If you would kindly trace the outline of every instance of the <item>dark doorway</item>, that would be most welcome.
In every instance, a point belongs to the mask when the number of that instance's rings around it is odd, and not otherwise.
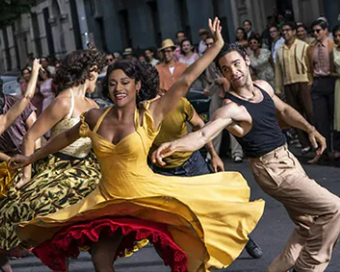
[[[9,44],[7,31],[6,26],[3,30],[4,47],[5,49],[5,55],[7,67],[7,70],[10,71],[12,70],[12,62],[10,54]]]
[[[42,54],[42,47],[40,37],[40,33],[38,21],[37,14],[35,13],[31,13],[32,24],[33,28],[33,41],[35,45],[36,49],[37,56],[41,56]]]
[[[49,21],[49,19],[50,17],[48,8],[44,8],[43,11],[44,21],[46,33],[47,42],[48,46],[49,55],[55,55],[55,50],[54,45],[52,32],[51,27]]]
[[[20,59],[18,43],[18,38],[20,37],[21,33],[18,33],[16,29],[14,22],[12,25],[12,30],[14,34],[14,48],[16,61],[17,67],[14,67],[18,70],[20,70]]]
[[[124,48],[131,47],[132,45],[132,41],[130,33],[130,26],[128,18],[128,12],[126,9],[119,11],[119,20],[122,32],[122,43],[124,47]]]
[[[179,9],[179,12],[181,20],[181,26],[183,31],[185,32],[186,36],[189,40],[192,40],[191,33],[191,28],[189,22],[188,16],[188,12],[186,0],[177,0]]]
[[[219,9],[220,11],[218,3],[220,1],[218,0],[214,0],[212,1],[213,11],[213,18],[217,16],[220,20],[220,21],[222,28],[222,35],[227,43],[228,42],[229,42],[228,22],[227,17],[223,16],[220,16]]]
[[[75,40],[76,49],[82,49],[82,41],[80,28],[79,24],[77,7],[76,2],[75,0],[70,0],[70,5],[72,17],[73,30],[74,34]]]
[[[96,29],[98,30],[99,34],[99,38],[102,44],[102,51],[103,49],[106,53],[108,50],[107,45],[106,38],[104,30],[104,25],[103,18],[101,17],[97,18],[96,19]]]
[[[160,27],[160,22],[159,18],[157,2],[156,1],[152,1],[147,3],[150,9],[152,17],[152,21],[154,29],[154,35],[157,48],[160,47],[162,39],[162,37]]]
[[[278,13],[277,15],[282,15],[288,19],[290,21],[294,21],[294,16],[292,0],[276,0],[276,4]]]

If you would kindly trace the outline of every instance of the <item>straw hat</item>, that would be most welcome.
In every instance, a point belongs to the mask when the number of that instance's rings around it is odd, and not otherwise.
[[[126,55],[132,55],[133,51],[132,48],[126,48],[123,53],[124,57]]]
[[[163,49],[170,48],[175,49],[176,47],[172,40],[170,39],[166,39],[162,41],[162,45],[160,49],[158,50],[160,51],[165,50]]]

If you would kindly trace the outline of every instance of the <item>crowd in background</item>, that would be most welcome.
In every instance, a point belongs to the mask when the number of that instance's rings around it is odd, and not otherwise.
[[[246,49],[250,60],[250,68],[253,79],[265,80],[272,86],[276,94],[301,113],[310,122],[314,124],[327,140],[328,150],[323,156],[315,156],[309,163],[316,163],[324,159],[340,157],[340,111],[338,107],[340,97],[337,91],[340,87],[340,26],[335,26],[332,32],[329,28],[326,17],[318,17],[310,27],[302,22],[294,22],[288,12],[285,17],[281,15],[267,17],[267,26],[263,31],[253,30],[251,20],[245,20],[242,25],[235,30],[235,40]],[[104,77],[108,66],[121,59],[136,60],[149,63],[157,68],[160,78],[160,88],[165,91],[178,79],[184,70],[204,54],[214,42],[207,29],[200,29],[198,34],[200,38],[200,43],[194,45],[183,30],[177,32],[175,42],[171,39],[163,40],[161,48],[148,48],[144,50],[127,48],[122,52],[106,52],[106,64],[100,76]],[[58,60],[48,57],[42,57],[41,62],[44,69],[39,75],[39,81],[32,104],[36,107],[38,116],[51,102],[58,93],[58,86],[53,83],[53,77],[60,64]],[[205,95],[211,97],[210,114],[216,107],[213,101],[223,97],[230,86],[220,75],[218,69],[212,66],[192,85],[192,89],[199,90]],[[314,151],[310,144],[306,133],[298,130],[286,129],[286,135],[290,143],[301,149],[303,155]],[[232,159],[236,162],[241,162],[243,158],[243,151],[231,135],[230,143]],[[27,86],[31,71],[29,59],[27,66],[23,68],[18,79],[23,94]],[[214,143],[218,151],[221,147],[221,139]],[[88,47],[95,46],[89,42]]]

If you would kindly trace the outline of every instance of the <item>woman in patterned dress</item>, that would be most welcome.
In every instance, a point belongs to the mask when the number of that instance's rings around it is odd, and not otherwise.
[[[12,96],[6,96],[2,90],[2,81],[0,81],[0,135],[3,136],[3,145],[1,145],[0,158],[0,202],[7,196],[8,189],[11,185],[16,174],[16,172],[12,171],[7,168],[7,162],[10,157],[9,155],[15,155],[15,147],[18,143],[18,139],[22,136],[23,131],[13,131],[19,128],[21,124],[16,123],[18,119],[27,125],[35,121],[36,117],[34,112],[34,108],[30,103],[34,95],[36,87],[39,71],[41,67],[39,60],[35,59],[33,63],[33,70],[25,92],[23,97],[19,98]],[[0,250],[0,270],[5,271],[12,271],[6,257]],[[6,138],[13,141],[6,146],[6,151],[14,151],[9,154],[4,153],[5,142]],[[2,238],[2,234],[0,234],[1,240]],[[9,133],[2,135],[5,132]]]
[[[96,157],[91,150],[92,146],[90,138],[83,138],[76,141],[62,150],[39,161],[35,166],[36,173],[31,180],[31,167],[26,167],[21,175],[17,175],[14,179],[15,186],[10,187],[6,198],[0,199],[0,206],[1,210],[0,217],[0,250],[7,251],[22,245],[15,233],[15,228],[20,222],[30,220],[39,215],[45,215],[53,213],[62,208],[76,203],[95,189],[101,176]],[[104,63],[104,56],[97,51],[93,50],[78,50],[71,53],[65,58],[56,74],[56,80],[62,90],[52,103],[48,106],[25,136],[23,144],[23,154],[29,155],[34,152],[34,142],[50,130],[52,138],[62,132],[69,129],[79,122],[81,113],[98,107],[94,101],[85,97],[85,93],[92,93],[95,89],[95,83]]]

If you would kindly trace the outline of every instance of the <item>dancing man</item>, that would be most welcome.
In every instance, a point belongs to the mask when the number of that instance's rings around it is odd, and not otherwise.
[[[286,272],[293,267],[298,272],[320,272],[325,270],[331,258],[332,251],[337,241],[340,230],[340,199],[308,177],[297,159],[288,150],[285,138],[280,129],[275,115],[276,110],[285,122],[294,127],[306,131],[313,146],[317,148],[319,143],[317,154],[322,154],[326,147],[325,138],[318,133],[298,112],[275,96],[272,87],[266,82],[261,80],[253,82],[249,70],[250,61],[244,48],[236,44],[229,44],[227,48],[221,51],[217,57],[217,65],[223,74],[231,83],[232,89],[226,96],[225,105],[215,112],[210,123],[203,128],[174,141],[162,144],[152,157],[153,163],[165,164],[163,159],[175,152],[185,152],[197,150],[217,135],[225,128],[235,135],[247,154],[251,159],[251,167],[256,181],[265,192],[282,203],[297,227],[292,233],[285,247],[268,268],[267,272]]]

